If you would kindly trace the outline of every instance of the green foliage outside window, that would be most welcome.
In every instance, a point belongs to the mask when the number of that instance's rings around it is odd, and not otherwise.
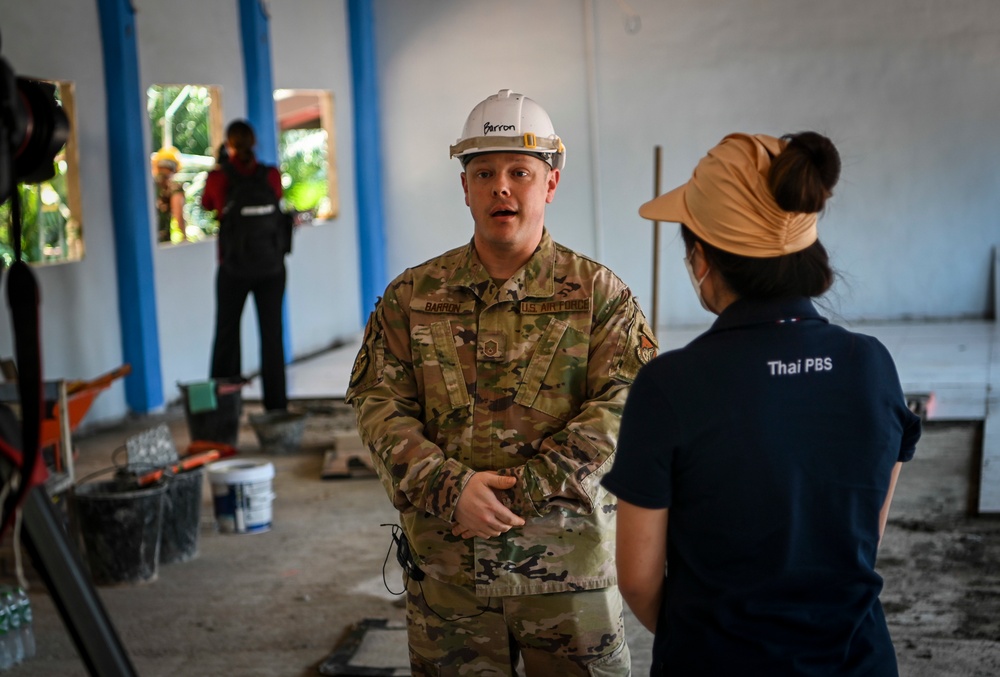
[[[217,232],[217,224],[212,215],[203,211],[200,205],[201,195],[204,188],[207,172],[215,165],[215,154],[210,129],[210,111],[212,104],[212,92],[210,87],[198,85],[152,85],[147,91],[147,111],[152,130],[152,146],[155,151],[164,147],[175,147],[181,155],[181,167],[172,179],[183,188],[185,199],[184,215],[185,219],[184,233],[175,230],[171,235],[171,241],[175,243],[187,240],[200,240]]]
[[[322,129],[291,129],[281,133],[279,141],[280,167],[283,177],[285,201],[289,209],[309,214],[313,218],[325,218],[325,213],[329,211],[327,168],[327,132]]]
[[[21,236],[22,258],[28,262],[55,262],[80,258],[82,251],[79,226],[69,210],[66,189],[66,171],[65,162],[57,162],[55,178],[39,184],[19,184],[17,189],[21,206]],[[12,205],[9,200],[0,207],[0,257],[4,267],[9,267],[15,260],[13,241]]]
[[[37,184],[18,184],[17,190],[21,206],[21,244],[23,260],[30,263],[67,261],[80,259],[83,255],[83,242],[79,216],[74,216],[70,207],[68,183],[69,166],[65,147],[54,157],[54,178]],[[0,263],[8,268],[15,260],[13,241],[12,200],[8,200],[0,208]],[[68,82],[55,82],[55,102],[64,107],[64,97],[73,98],[73,84]],[[71,139],[74,133],[75,120],[69,120]]]
[[[152,140],[154,150],[167,145],[176,147],[181,153],[194,155],[213,156],[209,128],[209,108],[211,104],[211,93],[208,87],[195,85],[152,85],[147,92],[147,112],[152,123]]]
[[[38,222],[37,218],[39,198],[38,193],[32,185],[20,184],[17,190],[21,206],[22,223],[21,244],[24,261],[35,261],[40,260],[37,253],[37,247],[33,244],[37,240]],[[0,206],[0,252],[0,256],[3,260],[3,265],[6,269],[15,261],[13,225],[11,221],[12,213],[11,200]]]

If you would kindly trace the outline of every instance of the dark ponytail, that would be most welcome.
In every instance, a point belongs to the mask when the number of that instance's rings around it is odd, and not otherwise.
[[[822,211],[839,179],[841,168],[840,155],[829,138],[815,132],[802,132],[781,137],[788,141],[788,145],[773,161],[768,178],[769,187],[778,205],[787,212],[814,213]]]
[[[709,244],[682,225],[681,232],[687,251],[691,252],[696,242],[700,243],[710,264],[717,269],[732,292],[741,298],[760,299],[795,297],[818,297],[828,291],[834,280],[834,272],[830,266],[828,252],[818,240],[801,251],[777,257],[756,258],[729,253]],[[822,211],[839,179],[841,168],[840,155],[830,139],[814,131],[783,136],[790,143],[773,161],[768,177],[768,185],[778,205],[787,212],[814,213]]]

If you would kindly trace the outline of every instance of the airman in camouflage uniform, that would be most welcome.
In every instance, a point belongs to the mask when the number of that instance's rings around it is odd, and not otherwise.
[[[347,392],[381,481],[398,511],[417,573],[407,577],[409,637],[413,675],[512,674],[512,658],[520,654],[529,675],[628,675],[630,669],[614,563],[616,500],[601,487],[600,478],[610,468],[626,392],[641,366],[654,356],[657,345],[633,294],[611,270],[554,242],[540,221],[526,221],[541,194],[553,195],[560,171],[531,155],[508,151],[472,155],[462,179],[476,221],[474,241],[404,272],[390,283],[368,323]],[[496,275],[499,241],[530,246],[509,274]]]

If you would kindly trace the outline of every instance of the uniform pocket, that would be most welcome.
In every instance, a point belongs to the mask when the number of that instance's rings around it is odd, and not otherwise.
[[[471,404],[450,320],[442,320],[419,327],[415,327],[412,336],[421,357],[421,369],[424,391],[424,404],[430,417],[438,417],[456,408],[465,407]]]
[[[599,658],[593,661],[587,665],[588,672],[591,677],[628,677],[631,673],[631,657],[627,642],[623,639],[617,648],[607,655]]]
[[[578,403],[585,391],[579,381],[585,381],[589,344],[578,331],[574,329],[565,321],[555,318],[551,318],[537,341],[514,399],[517,404],[537,410],[565,422],[575,416]]]
[[[410,661],[411,673],[412,677],[441,677],[443,674],[440,666],[421,656],[415,652],[411,647],[408,652]]]

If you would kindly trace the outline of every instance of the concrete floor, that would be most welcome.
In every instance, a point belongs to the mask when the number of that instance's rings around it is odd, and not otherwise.
[[[372,477],[330,480],[320,479],[323,456],[336,432],[350,428],[354,417],[329,389],[354,357],[348,348],[290,368],[291,389],[306,400],[295,405],[313,411],[301,452],[285,455],[263,455],[245,416],[258,405],[246,406],[238,444],[243,457],[265,457],[275,465],[273,529],[261,534],[226,534],[217,532],[207,479],[203,492],[199,553],[192,561],[159,566],[157,580],[139,585],[100,586],[97,591],[139,675],[146,677],[173,677],[179,675],[256,677],[312,675],[355,622],[374,617],[402,623],[404,613],[382,579],[395,591],[401,588],[399,569],[391,558],[384,566],[390,540],[388,527],[397,517],[377,480]],[[983,415],[998,390],[990,385],[998,376],[976,365],[996,359],[994,328],[974,325],[971,332],[940,338],[941,327],[928,343],[917,341],[912,329],[885,328],[880,336],[895,355],[907,391],[939,391],[937,419],[929,422],[915,458],[903,471],[878,565],[886,583],[882,597],[899,658],[901,674],[908,677],[1000,675],[1000,518],[970,516],[979,502],[982,453],[985,449]],[[39,656],[6,673],[19,677],[88,675],[48,592],[28,563]],[[77,478],[111,466],[113,453],[130,436],[166,421],[178,450],[185,450],[190,439],[182,411],[175,406],[163,414],[128,421],[109,429],[77,435]],[[635,675],[647,674],[652,637],[629,615],[627,626]],[[0,583],[14,582],[13,556],[9,537],[0,549]],[[967,402],[973,413],[953,413]],[[392,650],[404,656],[406,646],[399,642]],[[670,340],[685,342],[682,331]]]
[[[330,432],[344,425],[344,408],[329,401],[310,422],[301,453],[265,456],[275,465],[273,529],[261,534],[225,534],[217,532],[206,480],[198,555],[191,561],[160,566],[155,582],[96,588],[140,676],[161,677],[184,675],[256,677],[317,675],[317,669],[352,624],[371,617],[403,622],[403,612],[383,583],[383,565],[389,543],[389,529],[379,526],[396,518],[376,478],[321,480],[319,473]],[[931,424],[901,480],[880,558],[880,568],[886,582],[883,598],[904,676],[1000,675],[1000,519],[966,517],[982,427],[977,424]],[[37,572],[28,566],[39,655],[8,673],[15,677],[72,676],[88,674]],[[80,476],[109,466],[112,451],[152,422],[147,418],[78,439]],[[635,675],[647,674],[652,637],[629,616],[628,627]],[[187,448],[187,428],[180,412],[172,412],[156,420],[167,420],[178,448]],[[245,417],[240,440],[243,456],[261,457]],[[12,581],[12,555],[8,546],[0,559],[0,582]],[[398,569],[390,559],[384,578],[392,589],[401,589]]]
[[[272,530],[249,535],[217,532],[207,476],[204,484],[199,552],[193,560],[160,566],[154,582],[96,588],[137,670],[143,677],[312,675],[350,625],[365,618],[403,619],[402,613],[382,583],[381,567],[389,541],[389,532],[379,524],[393,522],[396,516],[375,478],[321,480],[320,469],[329,431],[340,424],[337,415],[317,417],[321,431],[309,426],[300,454],[266,456],[275,468]],[[87,675],[86,671],[55,608],[36,572],[29,571],[39,656],[9,672],[18,676]],[[111,453],[130,436],[164,420],[169,424],[178,450],[185,450],[190,439],[182,412],[177,411],[78,438],[78,478],[111,465]],[[259,456],[256,438],[246,421],[247,406],[240,432],[241,457]],[[387,581],[398,590],[399,570],[387,566]],[[10,553],[4,553],[4,581],[13,573]]]

